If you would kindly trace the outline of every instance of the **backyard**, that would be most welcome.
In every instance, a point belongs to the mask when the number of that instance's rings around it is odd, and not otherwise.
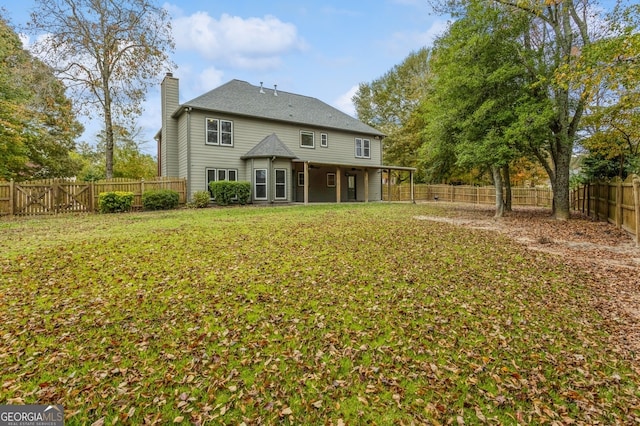
[[[455,207],[441,203],[411,204],[360,204],[228,208],[106,215],[65,215],[43,218],[0,220],[0,404],[63,404],[67,424],[276,424],[635,424],[640,422],[639,318],[636,314],[640,251],[624,233],[609,225],[580,219],[558,224],[536,210],[495,221],[488,209]]]

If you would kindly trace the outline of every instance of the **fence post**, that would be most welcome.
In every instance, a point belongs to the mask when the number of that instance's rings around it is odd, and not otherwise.
[[[89,183],[89,203],[88,208],[89,212],[94,212],[94,183],[95,182],[91,181]]]
[[[620,229],[622,225],[623,205],[622,200],[623,196],[622,187],[622,181],[620,178],[617,183],[616,192],[616,227]]]
[[[12,216],[15,214],[15,207],[14,203],[15,195],[14,193],[15,189],[15,183],[13,179],[11,179],[9,183],[9,204],[8,208],[9,212],[9,215]]]
[[[635,233],[636,247],[640,246],[640,178],[634,178],[633,181],[634,206],[635,220]]]
[[[145,188],[145,182],[144,178],[141,178],[140,185],[140,204],[142,210],[143,202],[143,196]]]

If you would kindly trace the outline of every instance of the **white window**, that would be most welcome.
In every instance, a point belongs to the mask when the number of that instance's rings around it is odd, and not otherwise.
[[[301,137],[300,142],[300,146],[306,148],[313,148],[315,147],[314,138],[314,132],[305,131],[301,131],[300,134]]]
[[[275,169],[275,199],[280,200],[286,199],[287,197],[286,185],[287,185],[286,179],[287,171],[286,169]]]
[[[209,186],[210,182],[225,180],[233,181],[237,181],[237,169],[224,169],[206,168],[206,188],[214,199]]]
[[[355,141],[355,157],[360,158],[370,158],[370,141],[371,140],[367,139],[356,138]]]
[[[207,118],[206,123],[206,144],[210,145],[233,146],[233,126],[232,121]]]
[[[257,200],[267,200],[267,169],[254,169],[254,198]]]
[[[304,172],[298,172],[298,185],[299,187],[303,187],[304,185]]]
[[[320,146],[325,148],[328,147],[328,134],[326,133],[321,133],[320,136],[321,140],[320,142]]]
[[[335,187],[336,185],[336,174],[334,173],[327,173],[327,187]]]

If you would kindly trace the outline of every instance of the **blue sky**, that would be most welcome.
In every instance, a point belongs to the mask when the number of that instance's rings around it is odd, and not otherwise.
[[[426,0],[321,1],[309,0],[235,0],[213,1],[164,2],[172,17],[176,48],[172,58],[178,67],[172,73],[180,79],[180,102],[185,102],[232,79],[240,79],[256,85],[263,81],[266,88],[275,85],[281,90],[314,97],[350,114],[355,114],[351,100],[359,83],[376,79],[404,60],[411,52],[431,44],[436,36],[446,29],[447,17],[433,14]],[[160,127],[159,80],[157,88],[148,92],[145,113],[137,120],[146,142],[144,150],[155,155],[153,136]],[[33,0],[0,0],[0,5],[11,23],[18,26],[26,23],[35,4]],[[90,142],[102,127],[100,121],[83,119],[87,130],[81,139]]]

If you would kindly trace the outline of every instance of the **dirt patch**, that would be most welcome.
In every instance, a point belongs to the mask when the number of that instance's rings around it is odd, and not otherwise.
[[[416,216],[415,219],[449,223],[458,226],[497,232],[531,249],[561,257],[565,264],[578,268],[587,273],[587,283],[593,290],[593,303],[607,321],[616,343],[633,357],[640,356],[640,251],[631,235],[609,223],[594,221],[578,213],[573,213],[570,221],[558,221],[552,218],[548,209],[530,208],[520,208],[507,214],[502,218],[493,218],[494,210],[489,206],[446,204],[447,217],[429,216]]]

